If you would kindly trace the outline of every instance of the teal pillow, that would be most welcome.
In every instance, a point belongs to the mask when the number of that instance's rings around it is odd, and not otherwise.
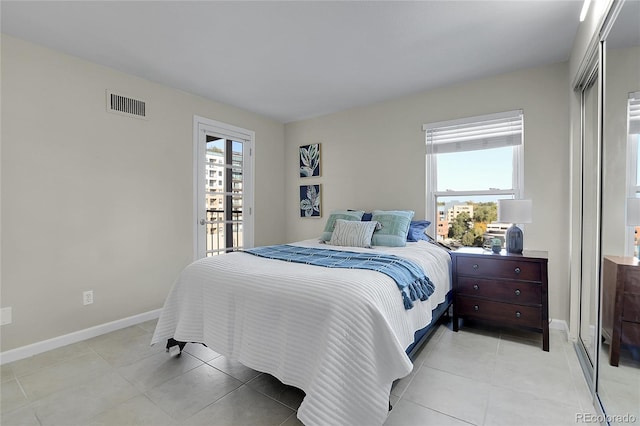
[[[413,211],[386,211],[374,210],[372,213],[372,221],[378,221],[381,225],[381,229],[373,233],[372,242],[373,247],[374,246],[404,247],[406,244],[407,235],[414,213]]]
[[[321,241],[330,241],[335,225],[336,219],[341,219],[349,221],[360,221],[365,211],[338,210],[334,210],[329,216],[326,223],[324,230],[321,235],[320,238]]]

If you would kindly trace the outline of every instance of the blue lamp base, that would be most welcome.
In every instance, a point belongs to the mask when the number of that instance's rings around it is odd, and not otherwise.
[[[508,253],[521,254],[523,251],[523,233],[521,229],[514,224],[506,232],[506,250]]]

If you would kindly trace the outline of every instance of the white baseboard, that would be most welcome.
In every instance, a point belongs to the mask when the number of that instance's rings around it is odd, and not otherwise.
[[[127,327],[158,318],[160,314],[161,309],[155,310],[114,321],[50,339],[25,346],[0,353],[0,365],[27,358],[47,351],[78,342]],[[569,335],[569,330],[567,322],[563,320],[552,319],[549,324],[549,328],[563,331],[567,339]]]
[[[569,339],[569,328],[567,322],[563,320],[553,319],[550,320],[549,327],[551,329],[559,330],[563,331],[566,338]]]
[[[0,353],[0,365],[27,358],[47,351],[78,342],[127,327],[158,318],[160,314],[161,309],[155,310],[99,325],[82,330],[35,343]]]

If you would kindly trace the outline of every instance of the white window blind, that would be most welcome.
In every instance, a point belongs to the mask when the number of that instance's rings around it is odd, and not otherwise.
[[[470,151],[521,145],[523,132],[523,114],[522,109],[508,112],[493,114],[462,119],[425,124],[422,129],[426,132],[426,141],[429,152],[435,154]]]
[[[640,92],[637,92],[629,94],[628,107],[628,120],[629,134],[640,134]]]

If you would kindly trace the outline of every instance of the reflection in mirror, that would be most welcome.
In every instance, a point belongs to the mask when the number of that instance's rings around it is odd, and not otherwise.
[[[597,74],[593,74],[582,94],[582,112],[583,116],[582,143],[582,230],[581,265],[581,292],[579,337],[590,362],[592,366],[595,361],[595,353],[597,349],[596,325],[597,315],[597,297],[596,286],[598,274],[597,263],[598,232],[599,210],[598,206],[599,180],[599,149],[598,129],[599,93],[597,81]]]
[[[604,102],[602,247],[603,261],[602,288],[602,341],[598,373],[598,393],[606,414],[613,420],[612,424],[623,423],[625,418],[640,422],[640,269],[637,258],[637,227],[627,225],[627,199],[640,197],[640,179],[638,155],[638,143],[640,136],[640,1],[625,1],[606,39]]]

